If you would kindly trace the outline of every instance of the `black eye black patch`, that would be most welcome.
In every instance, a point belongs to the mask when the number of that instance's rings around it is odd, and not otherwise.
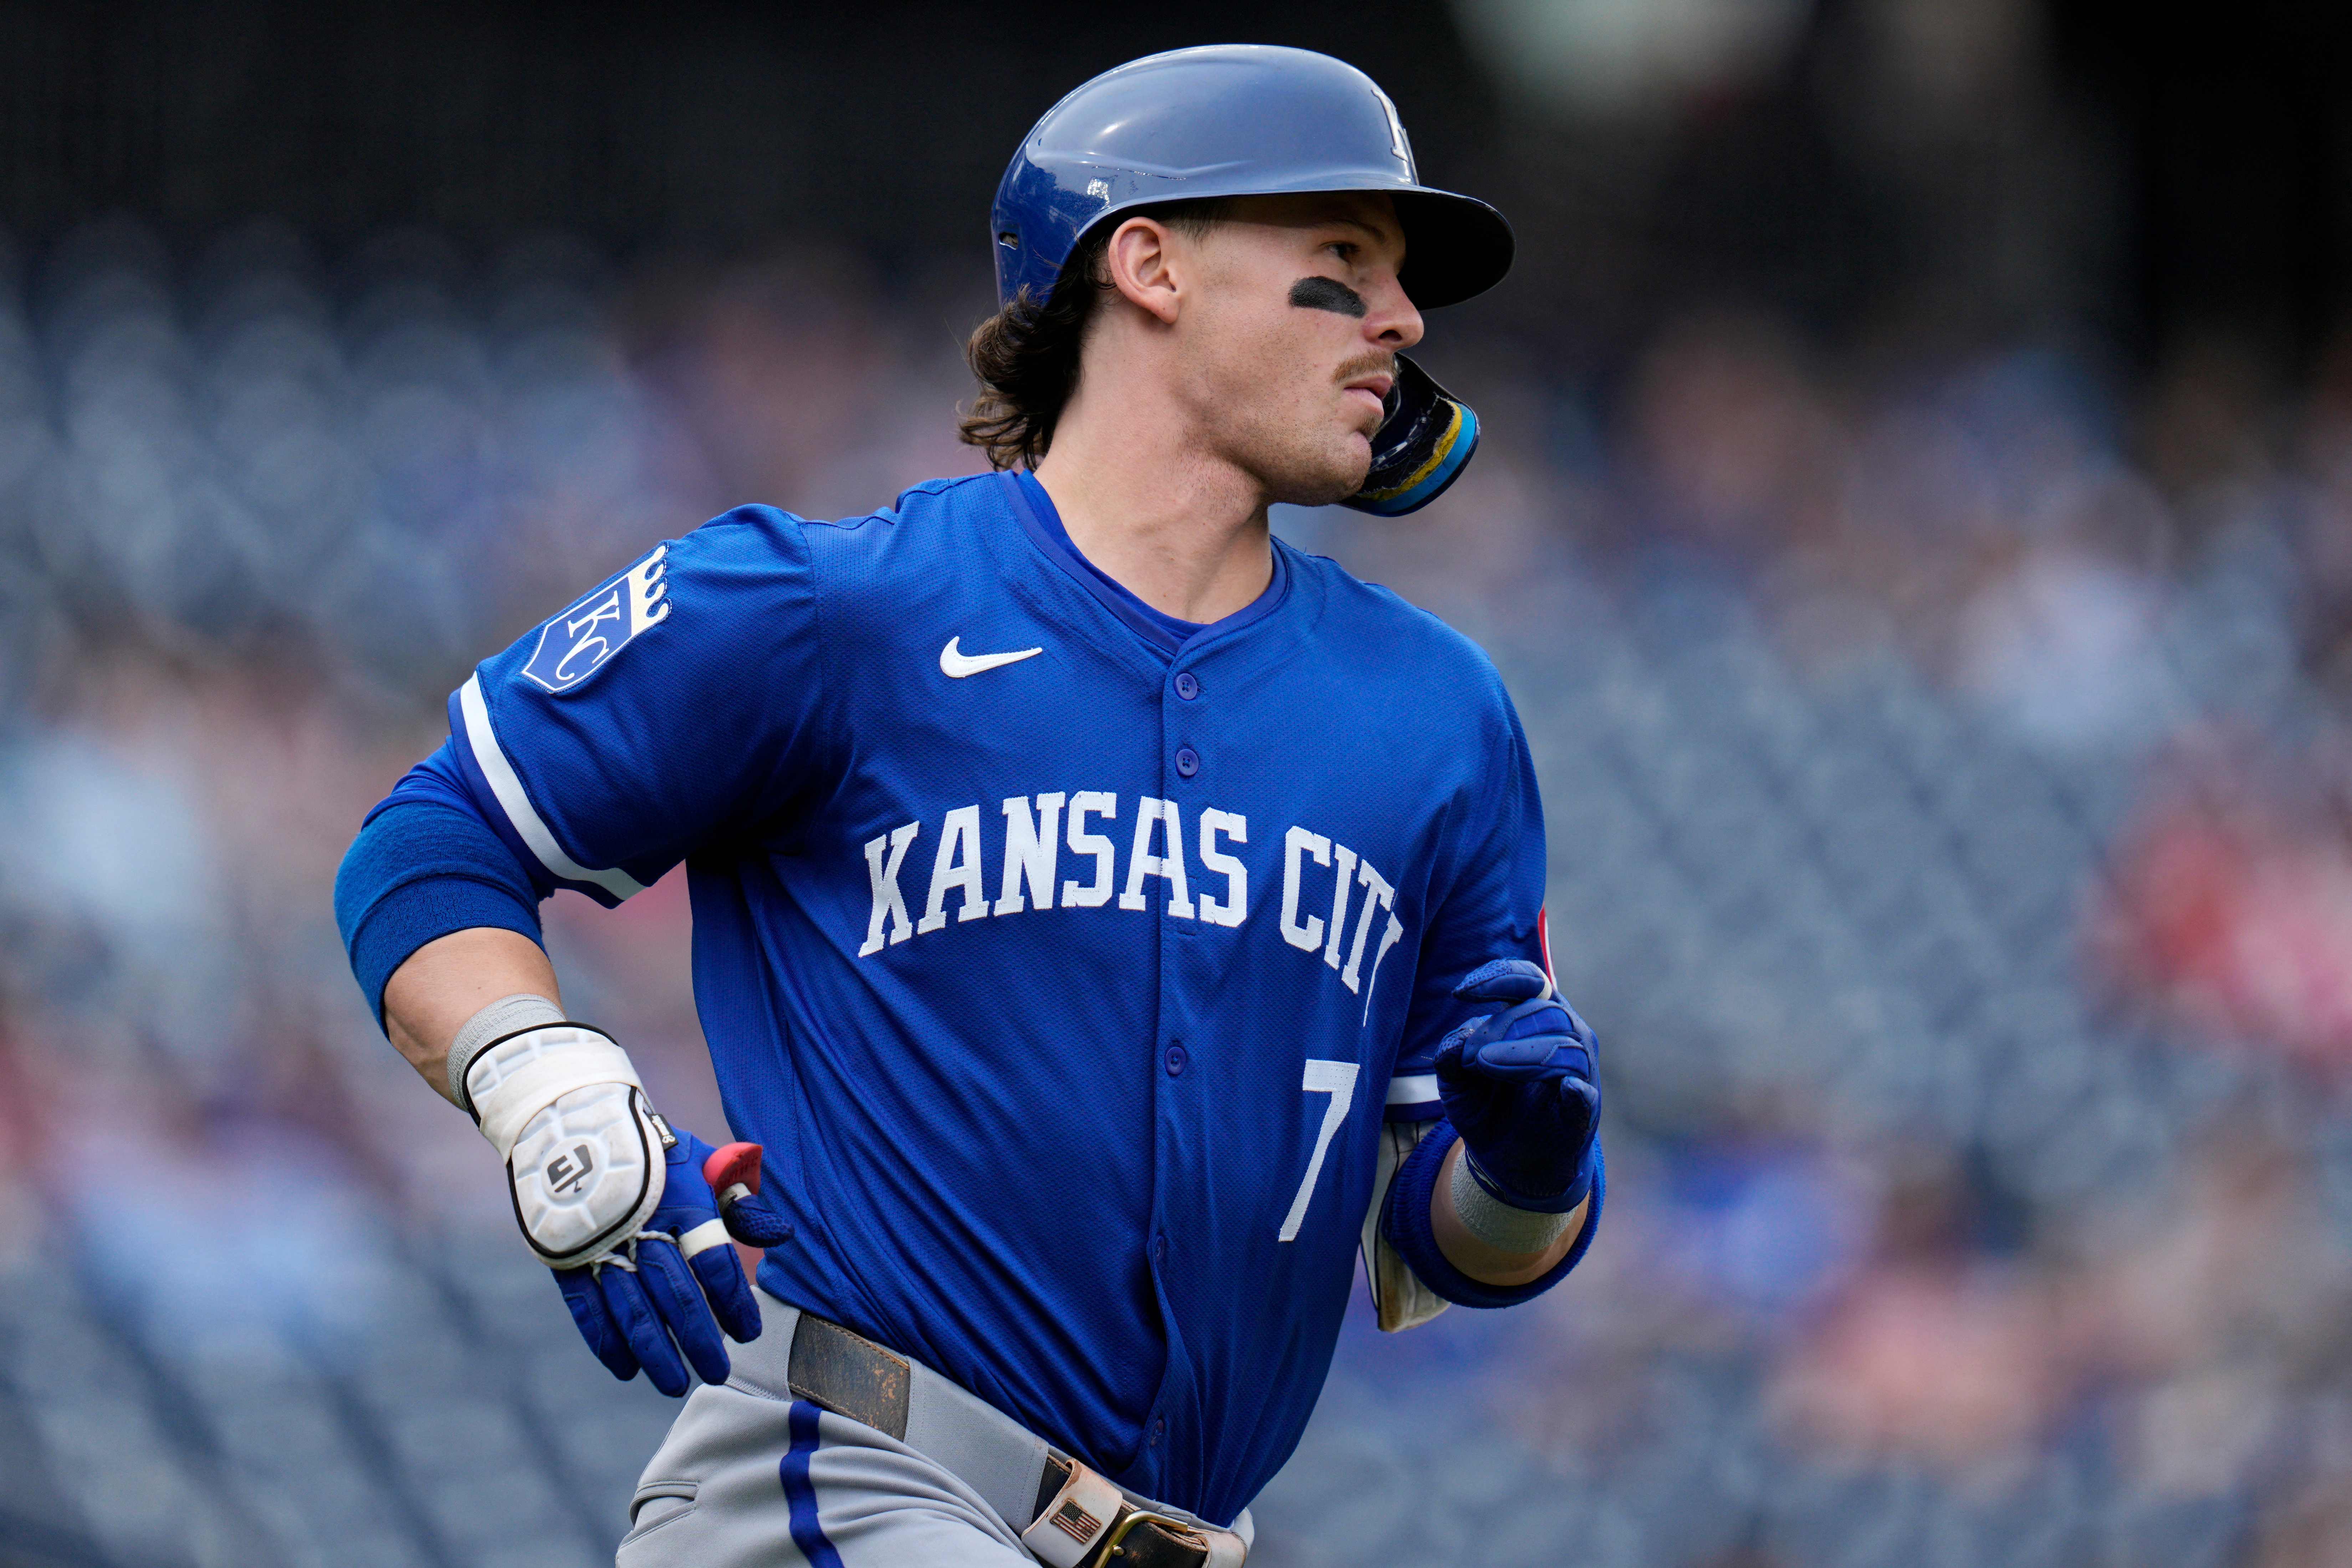
[[[1289,289],[1288,301],[1294,307],[1328,310],[1359,320],[1368,314],[1368,305],[1361,296],[1344,283],[1319,276],[1300,278]]]

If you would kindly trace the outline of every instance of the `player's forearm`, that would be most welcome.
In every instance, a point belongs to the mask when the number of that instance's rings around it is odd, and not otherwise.
[[[424,944],[394,971],[384,990],[383,1023],[392,1043],[436,1092],[450,1098],[446,1064],[450,1045],[467,1021],[493,1001],[518,994],[542,996],[561,1005],[552,965],[538,944],[518,932],[501,928],[481,927],[457,931]]]
[[[1458,1211],[1454,1195],[1454,1171],[1465,1152],[1459,1141],[1448,1150],[1431,1194],[1432,1232],[1443,1256],[1456,1270],[1482,1284],[1498,1287],[1520,1286],[1540,1279],[1556,1268],[1573,1247],[1589,1217],[1590,1198],[1564,1215],[1565,1225],[1551,1243],[1533,1251],[1515,1251],[1475,1235]],[[1555,1216],[1530,1215],[1528,1220],[1538,1224]]]

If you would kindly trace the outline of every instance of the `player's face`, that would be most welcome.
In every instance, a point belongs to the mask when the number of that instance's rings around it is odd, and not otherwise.
[[[1258,479],[1271,500],[1318,506],[1343,499],[1363,484],[1397,353],[1421,340],[1423,321],[1398,281],[1405,241],[1386,195],[1349,194],[1244,197],[1233,217],[1199,240],[1202,286],[1184,316],[1187,368],[1204,413],[1203,427],[1219,454]]]

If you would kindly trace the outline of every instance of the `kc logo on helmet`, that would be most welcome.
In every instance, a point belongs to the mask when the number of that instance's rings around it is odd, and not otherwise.
[[[551,693],[561,694],[574,689],[606,664],[625,644],[668,617],[664,544],[618,578],[583,597],[543,626],[538,645],[521,673]]]

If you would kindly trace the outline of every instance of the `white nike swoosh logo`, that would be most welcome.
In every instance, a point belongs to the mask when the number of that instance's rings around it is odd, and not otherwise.
[[[1042,647],[1015,651],[977,655],[966,655],[960,651],[960,636],[952,638],[942,648],[940,658],[940,667],[943,673],[951,679],[962,679],[1028,658],[1043,652]]]

